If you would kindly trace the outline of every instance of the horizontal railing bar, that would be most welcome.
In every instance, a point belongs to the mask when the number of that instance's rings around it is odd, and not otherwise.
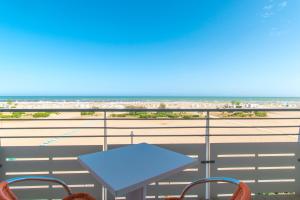
[[[169,126],[167,127],[105,127],[108,129],[166,129],[170,128],[170,129],[193,128],[208,128],[208,126],[175,126],[169,127]],[[300,126],[300,125],[283,125],[279,126],[209,126],[210,129],[215,128],[225,128],[223,129],[230,128],[299,128]]]
[[[283,134],[279,133],[281,134],[210,134],[210,136],[300,136],[300,134],[298,133],[287,134],[281,133]]]
[[[0,109],[0,112],[233,112],[242,111],[246,112],[257,111],[300,111],[300,108],[283,108],[285,109],[279,108],[248,108],[242,108],[222,109],[217,108],[203,109],[172,109],[168,108],[164,109],[100,109],[92,108],[90,109]]]
[[[38,129],[106,129],[104,128],[109,129],[183,129],[204,128],[208,128],[207,126],[171,126],[173,127],[167,126],[169,127],[1,127],[0,130],[19,130]],[[213,128],[219,129],[220,128],[224,129],[228,129],[235,128],[233,129],[246,128],[252,129],[257,128],[300,128],[300,125],[281,125],[279,126],[209,126],[209,128]]]
[[[284,118],[280,117],[276,118],[260,117],[261,118],[255,117],[251,118],[209,118],[209,120],[287,120],[296,119],[300,119],[300,117],[288,117]],[[205,119],[204,117],[203,119]]]
[[[206,120],[206,118],[189,118],[191,119],[178,118],[174,119],[170,118],[105,118],[73,118],[75,119],[69,118],[52,118],[46,119],[48,118],[33,119],[23,118],[25,119],[19,118],[0,118],[0,121],[70,121],[75,120],[73,121],[79,120],[79,121],[83,120],[86,121],[90,121],[94,120],[99,121],[108,120],[106,121],[113,120],[119,121],[123,120],[127,121],[132,120],[134,121],[139,120],[143,121],[152,120],[171,120],[169,121],[176,120],[187,120],[185,121],[194,120]]]
[[[178,118],[174,119],[170,118],[106,118],[108,119],[100,118],[52,118],[42,118],[38,119],[32,118],[34,119],[27,118],[21,119],[23,118],[0,118],[0,121],[101,121],[105,120],[110,121],[116,120],[114,121],[148,121],[155,120],[159,121],[163,120],[176,121],[181,121],[200,120],[207,120],[207,118],[203,117],[204,118],[188,118],[190,119],[184,118]],[[277,118],[216,118],[212,117],[208,119],[210,120],[292,120],[292,119],[296,120],[300,120],[300,117]]]
[[[36,129],[41,130],[46,129],[44,130],[51,129],[104,129],[104,127],[1,127],[0,130],[32,130]]]
[[[106,138],[113,137],[204,137],[208,135],[202,134],[176,134],[178,135],[172,134],[168,134],[156,135],[150,134],[152,135],[106,135],[108,136],[100,135],[76,135],[52,136],[4,136],[6,137],[0,136],[1,139],[5,139],[24,138],[70,138],[76,138],[95,137],[102,137],[100,138],[108,137]],[[210,137],[218,137],[223,136],[227,137],[238,136],[283,136],[300,136],[300,134],[296,133],[285,134],[283,133],[281,134],[210,134],[209,138]]]
[[[70,135],[57,136],[53,135],[55,136],[49,136],[45,135],[47,136],[4,136],[6,137],[0,136],[1,139],[7,139],[20,138],[24,138],[28,139],[33,138],[31,139],[40,138],[82,138],[97,137],[101,137],[101,138],[105,136],[91,135],[72,135],[74,136]]]
[[[299,128],[300,126],[300,125],[280,125],[278,126],[209,126],[209,128],[226,128],[224,129],[229,128]]]

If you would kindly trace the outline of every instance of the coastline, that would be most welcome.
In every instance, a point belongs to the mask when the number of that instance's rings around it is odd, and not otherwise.
[[[5,102],[9,100],[19,102],[41,102],[39,101],[46,102],[229,102],[233,101],[250,102],[256,103],[261,102],[300,102],[300,97],[267,97],[245,96],[5,96],[1,95],[0,98],[0,102]]]
[[[129,101],[121,101],[117,102],[113,101],[102,102],[94,101],[14,101],[8,102],[2,101],[0,104],[0,108],[14,108],[31,109],[38,108],[42,109],[61,108],[84,108],[86,109],[97,108],[101,109],[110,108],[122,109],[130,107],[156,109],[162,104],[164,104],[166,108],[183,109],[218,108],[234,108],[235,106],[229,101],[212,102],[186,101]],[[239,105],[243,108],[300,108],[300,102],[282,102],[278,101],[270,102],[245,102],[241,101]]]
[[[206,96],[0,96],[0,108],[21,108],[25,109],[44,108],[104,108],[112,108],[121,109],[129,107],[138,107],[154,109],[159,107],[162,103],[168,108],[174,108],[178,109],[182,108],[186,109],[209,108],[230,108],[234,107],[233,102],[239,102],[242,108],[300,108],[300,97],[226,97],[218,96],[220,97]]]

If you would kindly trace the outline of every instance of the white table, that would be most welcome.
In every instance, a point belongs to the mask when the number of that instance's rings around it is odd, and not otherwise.
[[[100,152],[79,156],[80,161],[95,177],[103,185],[115,196],[126,194],[126,199],[133,200],[144,200],[146,195],[146,186],[149,184],[162,179],[179,172],[186,168],[191,166],[198,162],[198,160],[189,157],[157,146],[144,143],[140,144],[131,145],[107,151]]]

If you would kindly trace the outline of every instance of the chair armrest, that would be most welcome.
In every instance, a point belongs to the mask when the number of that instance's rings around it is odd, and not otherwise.
[[[237,185],[241,182],[238,180],[233,178],[223,177],[209,177],[211,178],[207,178],[196,180],[198,181],[193,182],[186,186],[180,196],[180,198],[178,198],[178,200],[182,200],[189,189],[197,185],[211,182],[224,182],[233,184]],[[173,199],[168,199],[171,200]]]
[[[65,182],[57,178],[44,176],[25,176],[23,177],[18,177],[6,180],[6,181],[8,184],[12,184],[17,182],[32,181],[36,181],[51,182],[56,183],[62,185],[65,190],[67,191],[68,195],[72,195],[71,189],[68,186]]]

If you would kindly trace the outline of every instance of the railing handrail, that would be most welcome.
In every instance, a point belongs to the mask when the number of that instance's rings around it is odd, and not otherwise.
[[[144,138],[151,137],[205,137],[208,135],[204,134],[159,134],[161,135],[149,134],[146,135],[142,134],[133,134],[135,135],[129,134],[131,135],[106,135],[108,136],[100,135],[45,135],[39,136],[35,135],[25,136],[0,136],[0,138],[7,139],[21,139],[42,138],[122,138],[139,137],[141,138],[146,137]],[[239,137],[258,136],[268,137],[273,136],[300,136],[300,134],[294,133],[272,133],[268,134],[210,134],[209,137]]]
[[[47,108],[27,109],[12,109],[4,108],[6,109],[1,108],[0,112],[235,112],[242,111],[246,112],[257,111],[267,111],[265,112],[272,111],[300,111],[300,108],[210,108],[192,109],[188,108],[182,109],[174,109],[170,108],[162,109],[149,109],[145,108],[141,109],[140,108],[136,109],[132,109],[124,108],[125,109],[106,108],[102,109],[98,108],[89,108],[83,109],[73,108],[63,109],[59,108],[51,109]]]

